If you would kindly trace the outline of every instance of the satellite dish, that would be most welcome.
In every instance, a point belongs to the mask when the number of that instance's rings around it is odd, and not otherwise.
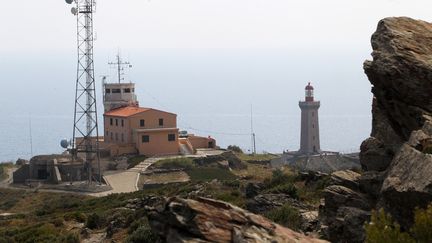
[[[70,143],[67,139],[62,139],[60,142],[61,147],[65,149],[67,149],[69,147]]]
[[[67,5],[68,4],[72,4],[73,0],[66,0]]]
[[[77,8],[73,7],[71,10],[71,12],[73,15],[77,15],[78,11],[77,12]]]

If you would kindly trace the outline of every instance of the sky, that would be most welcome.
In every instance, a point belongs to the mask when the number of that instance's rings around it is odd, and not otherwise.
[[[96,43],[95,48],[96,78],[99,86],[101,75],[115,76],[114,71],[106,64],[114,59],[119,49],[122,56],[133,64],[133,68],[127,72],[127,79],[136,82],[138,98],[142,106],[159,108],[177,113],[182,127],[197,127],[203,130],[230,130],[229,125],[206,121],[200,118],[207,116],[231,117],[236,115],[249,116],[251,104],[258,123],[272,123],[271,117],[285,117],[280,124],[297,127],[299,114],[298,101],[304,97],[303,89],[308,82],[312,82],[316,89],[316,96],[323,103],[319,114],[330,123],[326,127],[332,127],[331,117],[359,117],[365,121],[352,129],[348,123],[343,133],[356,138],[346,142],[341,138],[328,146],[337,149],[348,143],[351,148],[358,145],[370,133],[371,87],[362,69],[363,61],[371,58],[370,38],[381,18],[392,16],[404,16],[431,21],[432,2],[424,0],[325,0],[181,0],[99,0],[95,20]],[[18,119],[31,116],[50,117],[60,117],[66,122],[73,112],[74,86],[76,74],[76,20],[64,0],[46,0],[37,2],[4,1],[0,18],[0,82],[3,92],[0,99],[2,113]],[[297,131],[287,135],[291,142],[298,139]],[[243,127],[233,129],[245,131],[249,129],[247,118]],[[5,135],[0,139],[7,140],[10,136],[5,128],[0,128]],[[71,128],[63,134],[69,136]],[[46,124],[45,131],[52,124]]]

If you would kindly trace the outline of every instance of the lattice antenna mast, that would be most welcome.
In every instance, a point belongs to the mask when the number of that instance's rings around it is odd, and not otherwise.
[[[75,102],[73,135],[72,146],[72,153],[75,159],[80,154],[85,154],[85,160],[84,166],[88,173],[88,178],[89,184],[92,182],[93,176],[92,162],[96,159],[98,163],[99,183],[101,178],[99,155],[97,111],[94,66],[94,59],[93,52],[94,44],[93,21],[93,16],[96,4],[94,0],[65,0],[69,4],[75,1],[76,7],[72,7],[72,12],[77,18],[77,43],[78,59]]]
[[[120,53],[118,53],[116,57],[116,62],[109,62],[108,64],[113,66],[117,69],[118,77],[118,83],[121,83],[122,80],[124,80],[124,76],[123,78],[124,73],[124,69],[125,67],[129,68],[133,66],[128,62],[123,62],[120,56]]]

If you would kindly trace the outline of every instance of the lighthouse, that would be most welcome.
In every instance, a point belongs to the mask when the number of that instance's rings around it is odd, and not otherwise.
[[[305,100],[299,102],[299,106],[301,110],[301,135],[300,148],[299,153],[308,155],[317,154],[321,152],[320,146],[319,127],[318,109],[320,108],[320,102],[314,100],[314,88],[309,81],[309,83],[305,88]]]

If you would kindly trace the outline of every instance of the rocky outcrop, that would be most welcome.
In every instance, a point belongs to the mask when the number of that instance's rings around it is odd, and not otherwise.
[[[147,207],[149,222],[153,231],[167,242],[186,242],[190,243],[197,242],[232,242],[236,243],[245,242],[306,242],[316,243],[325,241],[309,237],[278,225],[260,216],[253,214],[224,202],[202,198],[197,198],[196,200],[176,198],[172,198],[166,199],[165,203],[158,207]]]
[[[364,173],[352,182],[343,182],[339,180],[332,180],[338,184],[345,184],[330,187],[325,190],[325,202],[320,211],[320,215],[327,227],[326,236],[334,242],[361,242],[364,238],[363,225],[369,218],[370,209],[384,208],[388,212],[400,223],[402,228],[408,228],[412,222],[413,211],[415,207],[424,207],[432,201],[432,156],[428,148],[432,143],[432,96],[432,24],[422,21],[402,17],[400,18],[387,18],[380,21],[376,32],[372,35],[373,61],[366,61],[363,67],[373,87],[372,92],[374,96],[372,108],[373,117],[371,137],[364,141],[361,146],[360,160]]]

